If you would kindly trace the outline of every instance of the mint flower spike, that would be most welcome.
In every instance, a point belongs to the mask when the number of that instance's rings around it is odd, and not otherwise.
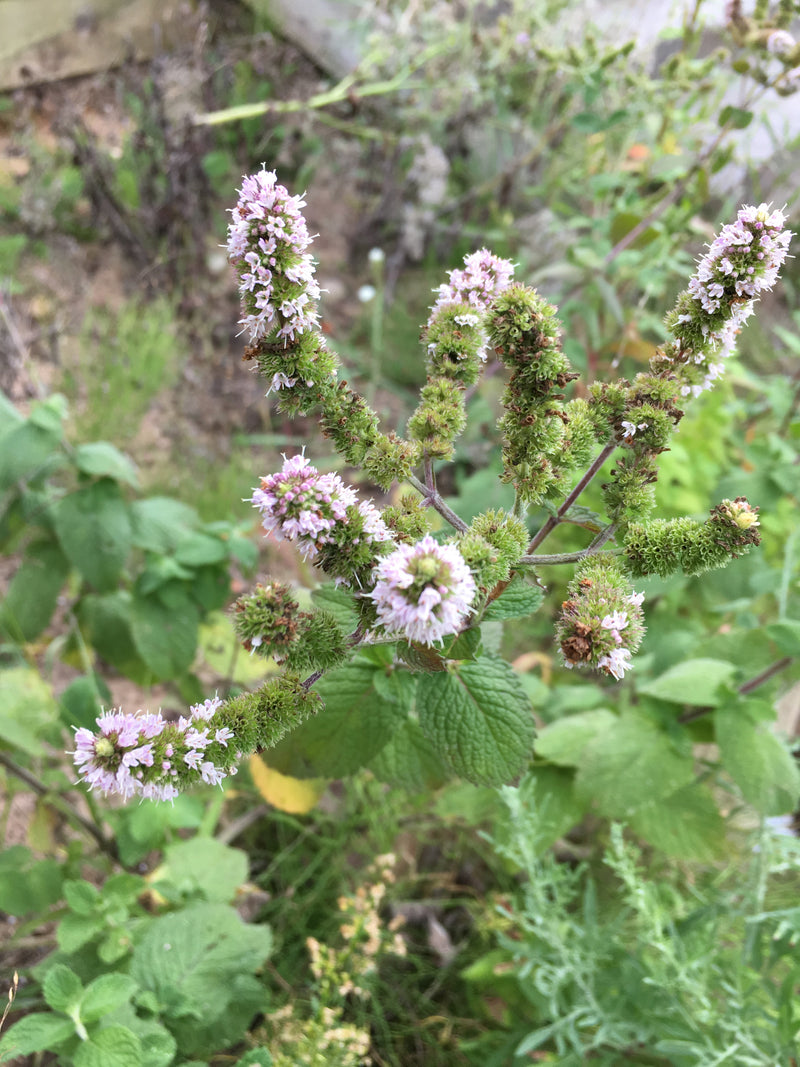
[[[374,589],[367,595],[373,600],[379,621],[389,634],[405,637],[408,641],[430,646],[443,637],[457,632],[468,615],[476,593],[476,585],[469,568],[455,545],[439,545],[432,536],[427,535],[414,545],[402,545],[379,563],[376,569],[377,580]]]
[[[479,311],[485,311],[490,307],[497,295],[512,283],[514,275],[514,266],[510,261],[497,256],[484,248],[464,257],[464,269],[455,269],[449,272],[449,282],[441,284],[438,288],[438,297],[432,309],[434,314],[443,306],[451,304],[467,304]]]
[[[304,557],[312,559],[341,583],[349,584],[354,580],[359,584],[369,577],[375,557],[393,543],[393,539],[377,508],[371,502],[358,500],[357,492],[334,473],[322,474],[301,453],[286,460],[280,472],[261,479],[261,487],[254,490],[251,503],[261,512],[263,529],[278,540],[295,541]]]
[[[774,285],[787,255],[792,232],[786,229],[784,212],[762,205],[741,207],[734,223],[724,226],[700,261],[686,292],[679,297],[675,309],[667,318],[667,326],[675,337],[652,362],[654,371],[675,370],[682,380],[681,395],[695,397],[711,387],[724,371],[724,359],[732,353],[739,330],[752,313],[755,300]]]
[[[236,774],[235,757],[226,750],[235,738],[230,727],[214,725],[213,718],[223,702],[215,697],[190,708],[190,713],[176,724],[163,719],[160,713],[132,714],[113,709],[96,719],[97,733],[83,727],[76,730],[73,758],[81,781],[108,796],[119,795],[126,801],[136,795],[144,799],[172,800],[179,795],[180,789],[195,781],[213,785],[220,784],[229,774]]]
[[[320,295],[312,256],[306,252],[312,241],[302,212],[305,202],[300,196],[291,196],[283,185],[277,184],[275,172],[263,168],[259,173],[244,177],[237,206],[232,210],[232,221],[228,229],[227,253],[239,276],[243,313],[240,323],[249,333],[252,342],[283,340],[284,344],[315,328],[318,321],[316,302]],[[272,379],[272,389],[279,389],[291,383],[277,373]]]

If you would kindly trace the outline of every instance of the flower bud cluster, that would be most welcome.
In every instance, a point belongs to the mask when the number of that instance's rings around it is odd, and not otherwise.
[[[183,789],[202,783],[216,785],[237,771],[236,765],[243,754],[274,745],[288,731],[304,720],[317,706],[318,698],[305,692],[296,676],[285,675],[269,682],[254,694],[245,694],[225,703],[215,697],[190,708],[189,715],[175,722],[164,719],[160,713],[125,713],[120,710],[107,711],[96,720],[97,732],[82,728],[77,729],[73,757],[80,779],[90,787],[110,796],[117,795],[127,800],[136,795],[144,799],[173,800]]]
[[[429,646],[446,636],[458,632],[469,613],[476,594],[476,585],[469,568],[455,545],[439,545],[432,536],[427,535],[414,545],[402,545],[377,563],[375,587],[366,595],[373,601],[378,621],[387,633],[404,637],[407,641]]]
[[[489,510],[474,519],[467,533],[457,540],[459,551],[470,569],[480,592],[485,595],[499,583],[508,581],[512,570],[526,550],[529,537],[527,529],[521,520],[500,510]]]
[[[673,338],[652,361],[655,372],[673,371],[681,378],[681,395],[695,397],[712,386],[724,371],[724,360],[733,350],[738,332],[753,310],[754,302],[762,292],[771,289],[786,258],[792,233],[784,228],[785,214],[762,203],[759,207],[747,206],[740,209],[736,221],[723,227],[699,263],[697,271],[666,321]]]
[[[711,510],[710,516],[703,524],[687,517],[668,520],[652,520],[646,523],[631,523],[626,532],[624,549],[630,573],[637,577],[655,574],[664,577],[678,570],[688,575],[697,575],[709,570],[725,566],[731,559],[748,552],[751,546],[759,544],[757,507],[752,507],[743,496],[733,500],[724,500]]]
[[[497,355],[512,371],[503,399],[505,413],[499,423],[504,440],[503,453],[506,481],[513,481],[521,498],[534,504],[555,493],[560,486],[567,466],[571,463],[572,443],[567,429],[569,418],[562,403],[565,394],[556,391],[576,378],[560,348],[560,330],[555,308],[540,298],[534,290],[521,285],[512,285],[499,295],[490,318],[489,332],[491,343]]]
[[[259,584],[252,593],[239,597],[234,606],[234,628],[244,647],[252,653],[287,664],[291,670],[302,671],[308,669],[326,670],[338,665],[346,658],[349,648],[346,637],[333,616],[325,610],[301,612],[297,601],[292,597],[288,586],[276,581],[264,586]]]
[[[567,667],[586,666],[598,669],[620,680],[631,666],[631,656],[637,651],[644,633],[643,615],[641,607],[645,594],[635,593],[614,556],[608,553],[601,553],[583,560],[568,587],[568,598],[563,602],[556,632]]]
[[[486,354],[486,314],[499,294],[507,288],[513,276],[514,266],[509,262],[483,249],[464,258],[464,269],[449,272],[449,282],[440,286],[437,300],[432,308],[424,334],[427,344],[427,384],[423,387],[420,404],[408,423],[408,436],[420,445],[425,455],[433,459],[451,459],[453,454],[453,443],[463,430],[466,422],[464,388],[477,382]]]
[[[316,304],[320,294],[312,258],[307,251],[311,241],[301,209],[305,203],[300,196],[291,196],[284,186],[277,184],[275,172],[263,169],[259,172],[244,178],[228,232],[228,255],[238,272],[244,313],[241,323],[249,332],[252,341],[276,339],[288,342],[316,326],[318,318]]]
[[[262,516],[262,525],[266,532],[281,540],[294,540],[305,557],[312,559],[330,574],[348,584],[354,579],[358,581],[369,571],[381,546],[392,542],[391,534],[374,505],[369,502],[359,502],[354,488],[347,486],[337,474],[322,474],[306,460],[302,453],[285,460],[282,470],[262,479],[260,488],[255,489],[251,500]]]

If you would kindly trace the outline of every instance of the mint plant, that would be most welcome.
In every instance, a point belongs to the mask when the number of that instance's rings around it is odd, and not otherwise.
[[[528,764],[535,734],[531,703],[516,673],[498,653],[493,622],[527,617],[541,604],[540,569],[557,564],[579,563],[557,628],[566,666],[589,667],[620,680],[630,666],[643,631],[642,596],[631,582],[646,574],[697,573],[724,565],[759,542],[757,510],[742,497],[717,504],[706,522],[652,518],[658,462],[689,402],[714,384],[759,294],[774,285],[791,241],[782,211],[746,206],[713,242],[667,320],[670,339],[636,378],[592,383],[585,396],[567,400],[563,390],[576,376],[563,352],[556,309],[514,278],[514,266],[484,249],[471,255],[440,289],[424,331],[427,379],[405,437],[381,431],[377,414],[339,375],[339,362],[318,327],[318,295],[302,199],[291,194],[264,168],[244,180],[229,229],[228,250],[239,279],[247,349],[286,414],[316,416],[334,451],[386,491],[397,481],[413,487],[381,510],[336,475],[320,473],[303,454],[287,458],[280,472],[264,477],[252,497],[268,536],[292,542],[334,582],[319,589],[312,611],[302,612],[287,586],[274,582],[237,601],[235,619],[240,639],[251,652],[280,660],[285,668],[255,692],[197,703],[177,722],[114,710],[77,734],[74,758],[82,780],[106,793],[168,800],[195,782],[220,783],[247,753],[274,748],[279,767],[296,774],[347,775],[392,749],[392,760],[490,786],[512,781]],[[479,378],[488,350],[510,370],[500,420],[504,480],[516,489],[512,510],[483,512],[469,524],[446,503],[437,487],[437,465],[449,460],[466,422],[466,392]],[[571,553],[543,554],[536,551],[555,527],[564,521],[587,525],[596,535],[587,547]],[[572,510],[581,494],[612,456],[615,462],[601,487],[606,516],[599,524]],[[527,529],[528,511],[537,505],[550,514],[534,533]]]

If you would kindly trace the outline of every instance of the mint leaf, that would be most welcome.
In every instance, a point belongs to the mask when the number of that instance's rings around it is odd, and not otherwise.
[[[131,525],[127,506],[117,484],[106,478],[69,494],[61,499],[54,508],[54,526],[64,554],[91,586],[100,592],[112,590],[117,584],[131,547]]]
[[[142,1067],[142,1047],[140,1039],[127,1028],[115,1025],[107,1027],[97,1032],[88,1040],[82,1043],[76,1051],[73,1058],[74,1067]]]
[[[194,1016],[199,1019],[212,1019],[221,1016],[227,1008],[230,984],[236,976],[256,971],[269,955],[272,945],[271,931],[264,925],[245,925],[234,910],[224,905],[211,903],[198,905],[153,920],[134,949],[130,970],[131,977],[145,990],[153,990],[167,1015],[190,1004]]]
[[[527,617],[537,611],[543,600],[543,591],[537,586],[519,577],[515,577],[504,591],[498,598],[487,605],[483,617],[483,621],[502,620]]]
[[[9,1029],[0,1040],[0,1054],[3,1060],[25,1056],[40,1051],[54,1052],[59,1044],[69,1039],[76,1032],[72,1020],[47,1013],[37,1013],[26,1016]]]
[[[105,926],[104,916],[85,916],[72,913],[68,913],[59,922],[56,932],[57,942],[62,951],[68,954],[72,954],[95,937]]]
[[[199,613],[187,596],[181,596],[178,605],[167,606],[157,596],[141,596],[135,595],[130,605],[130,624],[134,643],[139,654],[148,667],[158,679],[172,679],[181,675],[191,666],[197,646],[199,622]]]
[[[358,657],[344,667],[325,676],[316,688],[325,706],[314,718],[309,719],[270,752],[269,764],[280,772],[299,777],[343,777],[359,769],[377,755],[406,717],[413,702],[414,678],[402,669],[387,672],[387,668]]]
[[[442,759],[460,776],[475,784],[497,785],[510,781],[522,770],[531,753],[535,731],[531,706],[519,679],[507,663],[493,657],[481,656],[475,663],[461,663],[455,671],[421,676],[418,685],[419,723]]]
[[[730,662],[713,659],[700,658],[686,661],[671,668],[654,680],[638,687],[638,693],[662,700],[682,704],[717,707],[722,699],[718,692],[720,686],[730,682],[736,673],[736,667]]]
[[[576,780],[577,796],[587,801],[594,800],[604,815],[613,819],[627,819],[642,806],[668,796],[690,782],[694,776],[691,755],[678,755],[667,736],[647,719],[632,712],[620,717],[612,726],[589,742],[584,749]]]
[[[755,720],[762,702],[746,701],[715,712],[715,731],[723,767],[740,789],[746,801],[764,815],[772,816],[795,811],[800,793],[800,772],[794,759],[780,740],[764,725]],[[755,706],[753,716],[747,713],[748,704]]]
[[[33,640],[46,628],[54,612],[59,594],[69,574],[69,564],[58,545],[48,542],[31,545],[28,549],[22,563],[11,580],[0,611],[0,628],[5,629],[16,642],[27,642]]]
[[[68,967],[58,963],[48,971],[43,982],[43,992],[46,1003],[52,1009],[74,1017],[83,993],[83,986],[77,975]]]
[[[629,824],[632,830],[666,855],[706,862],[719,857],[725,840],[725,824],[711,793],[703,787],[693,783],[662,799],[642,805],[633,815]]]
[[[617,717],[607,709],[601,708],[567,716],[545,727],[536,739],[535,752],[537,756],[556,764],[575,767],[580,765],[582,752],[588,743],[596,736],[612,727],[617,721]]]
[[[86,988],[80,1003],[80,1017],[85,1024],[100,1020],[104,1015],[109,1014],[130,1000],[137,988],[136,982],[126,974],[111,973],[97,977]]]
[[[138,487],[138,477],[135,465],[130,458],[125,455],[109,442],[100,441],[78,445],[74,451],[73,458],[78,470],[92,476],[108,476],[118,481],[123,481],[134,487]]]
[[[232,900],[238,888],[247,880],[249,865],[248,855],[241,850],[229,847],[213,838],[195,837],[171,845],[166,849],[164,861],[159,869],[159,882],[167,881],[181,891],[195,893],[199,890],[208,900],[227,903]]]
[[[399,726],[390,739],[369,765],[374,775],[381,781],[397,785],[409,791],[418,792],[436,789],[449,778],[448,771],[431,743],[415,720],[409,718]]]

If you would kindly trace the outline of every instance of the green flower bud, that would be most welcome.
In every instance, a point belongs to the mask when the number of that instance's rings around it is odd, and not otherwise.
[[[625,533],[624,549],[630,572],[635,576],[644,576],[653,573],[664,577],[679,569],[688,575],[697,575],[709,570],[725,566],[731,559],[747,552],[751,546],[759,544],[757,509],[751,507],[743,497],[734,501],[724,500],[711,511],[710,518],[703,523],[687,518],[667,520],[652,520],[646,524],[632,522]]]
[[[397,542],[410,543],[417,543],[429,530],[427,509],[420,499],[418,495],[404,494],[399,498],[398,502],[383,509],[382,516],[386,526],[391,530]]]
[[[426,454],[434,459],[451,459],[453,454],[453,440],[463,432],[466,422],[463,390],[457,383],[445,377],[430,379],[421,391],[421,401],[408,423],[409,436],[419,442]]]
[[[493,509],[479,515],[473,520],[469,531],[484,539],[497,550],[500,562],[510,571],[526,551],[529,537],[526,526],[519,518],[500,509]],[[507,574],[496,580],[506,580]]]
[[[297,636],[299,609],[297,601],[292,597],[288,586],[279,582],[271,582],[266,585],[258,585],[253,592],[238,598],[234,605],[233,623],[236,633],[245,648],[264,657],[276,656],[284,657]]]
[[[287,661],[290,668],[300,672],[308,670],[328,670],[339,666],[348,656],[351,650],[344,633],[331,613],[323,610],[319,610],[301,615],[296,642],[289,649]]]
[[[404,480],[419,461],[421,450],[419,444],[401,439],[394,432],[387,434],[380,434],[366,453],[363,462],[364,470],[371,480],[386,491],[394,482]]]
[[[466,386],[474,384],[479,378],[482,365],[483,329],[484,314],[468,303],[458,304],[446,304],[436,310],[424,334],[427,345],[428,357],[427,364],[429,378],[447,378]]]

